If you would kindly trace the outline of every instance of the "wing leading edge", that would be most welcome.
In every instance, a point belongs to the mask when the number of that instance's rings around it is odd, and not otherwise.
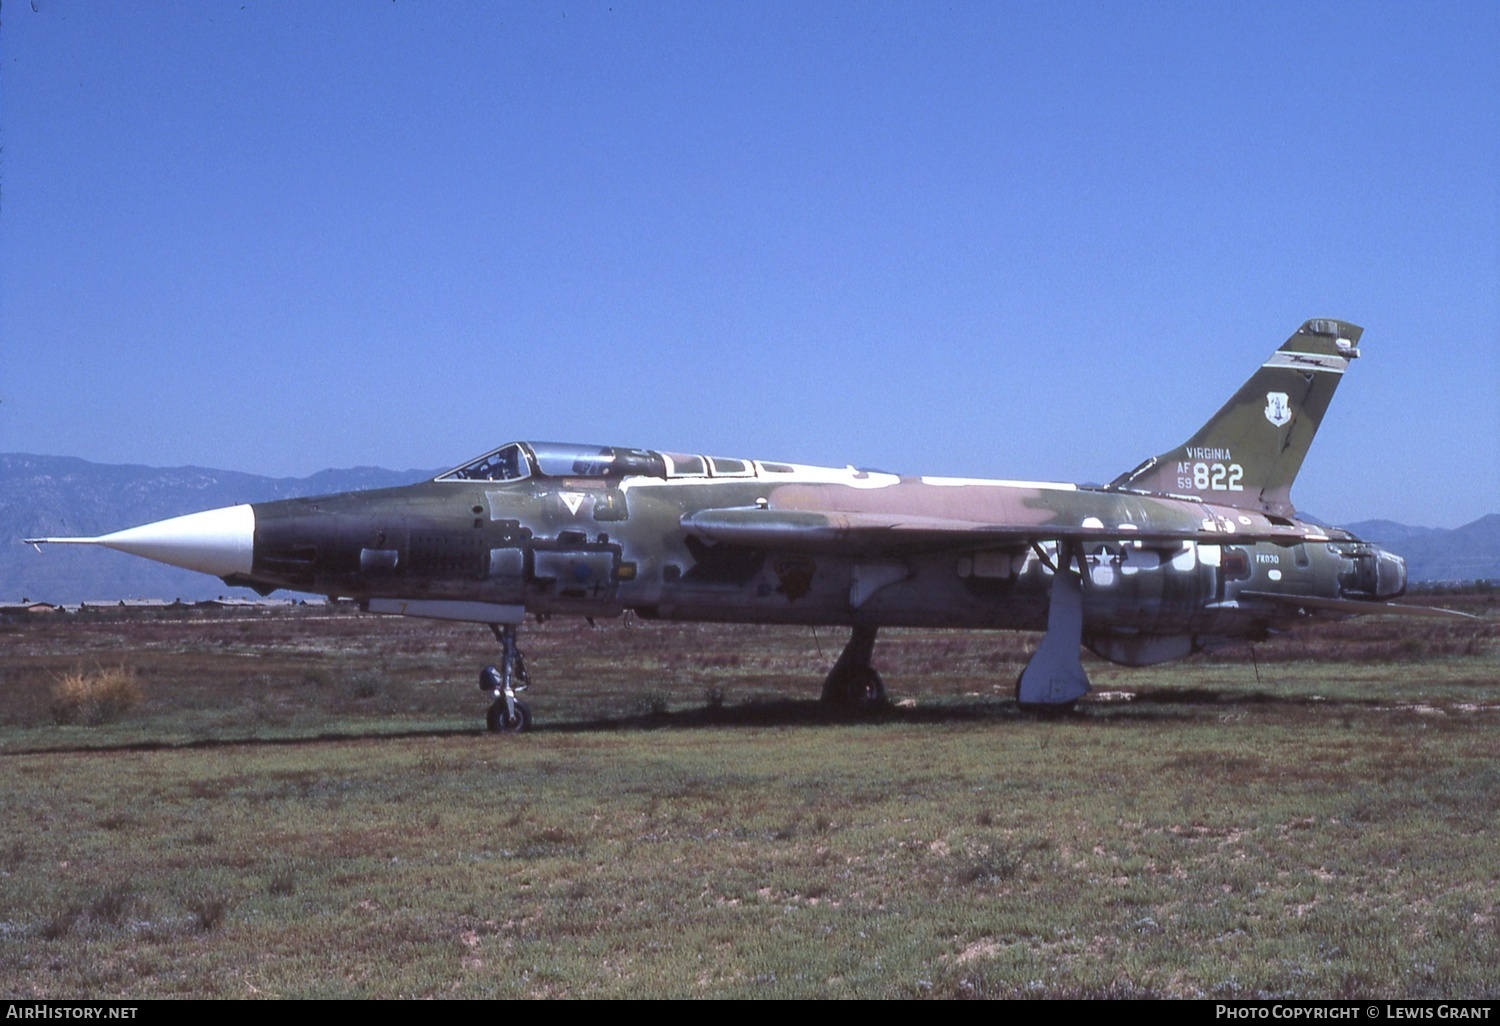
[[[1228,545],[1262,542],[1289,546],[1307,542],[1336,541],[1315,525],[1269,523],[1248,528],[1224,517],[1206,517],[1200,529],[1053,524],[1032,526],[995,524],[951,518],[878,512],[785,510],[757,506],[706,509],[682,516],[680,523],[690,535],[715,544],[852,557],[1031,546],[1051,543],[1080,545],[1133,543],[1147,548],[1168,548],[1187,544]],[[1337,598],[1241,590],[1239,598],[1308,614],[1410,616],[1473,620],[1469,614],[1438,608],[1364,599]]]
[[[949,518],[879,512],[782,510],[753,507],[704,509],[681,517],[681,525],[692,535],[710,542],[760,548],[775,548],[861,556],[875,552],[959,549],[990,545],[1027,545],[1045,542],[1113,543],[1134,542],[1163,545],[1190,542],[1209,544],[1264,541],[1287,544],[1330,540],[1326,533],[1311,533],[1304,527],[1270,525],[1262,528],[1243,528],[1224,518],[1204,518],[1207,526],[1197,529],[1071,525],[1058,523],[1020,526]]]

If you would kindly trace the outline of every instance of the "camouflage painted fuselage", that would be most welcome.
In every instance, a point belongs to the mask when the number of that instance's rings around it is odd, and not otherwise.
[[[230,583],[351,597],[381,611],[516,623],[524,614],[611,617],[629,609],[646,618],[789,624],[1043,629],[1060,547],[1071,570],[1083,565],[1084,640],[1106,658],[1134,664],[1162,661],[1232,638],[1256,637],[1307,612],[1270,595],[1369,601],[1401,593],[1405,573],[1400,561],[1342,531],[1210,502],[1059,484],[903,477],[882,473],[594,447],[543,446],[514,445],[512,479],[476,480],[456,472],[406,488],[256,504],[253,572]],[[574,463],[584,474],[546,473],[536,454],[570,448],[608,458]]]
[[[1187,442],[1142,462],[1104,487],[924,477],[575,444],[510,443],[424,483],[404,488],[220,508],[92,538],[34,538],[36,542],[100,545],[204,572],[265,592],[280,588],[355,598],[372,611],[491,624],[502,642],[504,667],[491,689],[504,694],[505,723],[525,728],[508,682],[521,666],[513,628],[528,615],[614,616],[628,610],[651,619],[851,626],[851,638],[825,683],[825,699],[878,700],[884,689],[870,662],[876,631],[885,625],[1046,630],[1017,687],[1022,705],[1067,705],[1090,688],[1077,654],[1082,643],[1110,660],[1136,665],[1159,662],[1311,616],[1391,612],[1452,616],[1383,602],[1405,591],[1403,560],[1347,534],[1297,520],[1290,491],[1337,387],[1360,352],[1361,327],[1317,317],[1302,324]]]

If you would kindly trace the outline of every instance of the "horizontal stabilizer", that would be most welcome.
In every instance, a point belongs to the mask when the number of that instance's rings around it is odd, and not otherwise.
[[[1281,605],[1298,607],[1311,611],[1321,611],[1352,615],[1389,615],[1432,618],[1477,620],[1481,618],[1471,614],[1434,607],[1408,605],[1399,603],[1291,595],[1269,592],[1243,590],[1238,593],[1238,599],[1252,599],[1271,602]]]

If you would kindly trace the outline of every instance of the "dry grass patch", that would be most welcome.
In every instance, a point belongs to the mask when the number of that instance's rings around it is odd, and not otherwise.
[[[120,667],[96,668],[92,673],[76,670],[62,675],[52,689],[52,712],[55,722],[61,725],[76,724],[95,726],[110,722],[139,705],[145,695],[133,668]]]

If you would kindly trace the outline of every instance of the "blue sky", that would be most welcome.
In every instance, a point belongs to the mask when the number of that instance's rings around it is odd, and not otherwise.
[[[1303,319],[1334,315],[1365,325],[1364,358],[1352,367],[1293,493],[1299,507],[1336,522],[1378,517],[1451,527],[1500,508],[1500,7],[1492,3],[761,3],[116,3],[16,0],[0,19],[0,450],[297,476],[336,466],[445,467],[517,436],[973,476],[1102,481],[1185,439]]]

